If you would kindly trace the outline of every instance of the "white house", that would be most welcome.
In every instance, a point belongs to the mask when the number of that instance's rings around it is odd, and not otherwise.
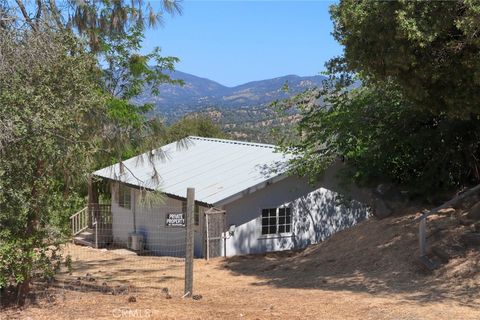
[[[162,155],[151,161],[146,160],[146,154],[124,161],[124,170],[118,164],[96,171],[93,175],[112,180],[112,201],[111,207],[113,242],[125,245],[131,232],[135,232],[144,236],[146,249],[160,255],[184,255],[182,242],[185,237],[185,228],[174,226],[181,220],[185,205],[186,190],[189,186],[195,188],[196,210],[195,243],[195,256],[202,257],[206,252],[205,231],[205,210],[214,207],[225,211],[225,226],[220,226],[226,240],[220,241],[213,254],[233,255],[302,248],[325,239],[336,232],[354,225],[368,216],[368,208],[356,200],[347,200],[334,190],[337,186],[334,167],[328,171],[315,188],[303,179],[285,174],[290,156],[277,151],[274,145],[190,136],[181,147],[177,142],[161,147]],[[166,195],[165,204],[157,206],[146,205],[139,199],[143,189],[159,190]],[[160,181],[152,179],[153,167],[159,173]]]

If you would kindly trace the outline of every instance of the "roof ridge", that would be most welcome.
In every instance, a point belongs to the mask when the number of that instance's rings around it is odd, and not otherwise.
[[[190,139],[207,141],[211,141],[229,144],[233,144],[251,146],[267,148],[276,148],[277,146],[271,144],[267,144],[251,142],[242,141],[226,139],[214,138],[203,137],[197,136],[189,136],[188,138]]]

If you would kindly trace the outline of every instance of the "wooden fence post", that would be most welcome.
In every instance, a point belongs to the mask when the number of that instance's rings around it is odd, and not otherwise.
[[[184,290],[185,296],[192,296],[193,292],[193,264],[194,242],[194,223],[195,189],[193,188],[187,188],[187,201],[186,224],[186,242],[185,265],[185,286]]]
[[[426,218],[424,218],[420,220],[419,229],[419,242],[420,252],[420,256],[422,256],[426,255]]]
[[[205,214],[206,238],[206,259],[208,262],[210,255],[209,246],[210,242],[209,235],[209,220],[208,222],[209,215],[207,214]]]

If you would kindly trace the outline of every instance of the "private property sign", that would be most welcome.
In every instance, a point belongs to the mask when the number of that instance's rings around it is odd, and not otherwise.
[[[167,213],[166,218],[166,226],[175,227],[185,227],[185,217],[184,213]]]

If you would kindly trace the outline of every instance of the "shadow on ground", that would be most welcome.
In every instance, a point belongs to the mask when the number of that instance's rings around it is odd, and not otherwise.
[[[117,292],[152,290],[158,291],[165,288],[171,288],[182,287],[184,280],[184,265],[182,259],[166,257],[148,256],[138,256],[135,254],[127,254],[120,250],[115,251],[111,250],[104,250],[72,245],[67,248],[67,253],[73,257],[70,269],[64,268],[56,277],[56,286],[66,290],[75,291],[94,291],[109,294],[117,294]]]
[[[423,272],[416,261],[418,254],[417,224],[412,222],[416,215],[366,221],[348,230],[338,233],[328,240],[319,244],[311,246],[303,251],[292,251],[257,255],[239,256],[226,259],[221,265],[221,269],[226,269],[237,275],[254,276],[259,280],[251,284],[261,286],[272,286],[282,288],[297,288],[342,291],[346,290],[384,296],[391,295],[404,300],[424,303],[440,300],[449,300],[467,306],[480,308],[480,252],[472,249],[465,249],[463,253],[453,259],[431,274]],[[428,224],[432,227],[436,223],[452,224],[451,229],[439,239],[429,238],[430,246],[440,241],[455,242],[462,230],[452,219],[444,216]]]

